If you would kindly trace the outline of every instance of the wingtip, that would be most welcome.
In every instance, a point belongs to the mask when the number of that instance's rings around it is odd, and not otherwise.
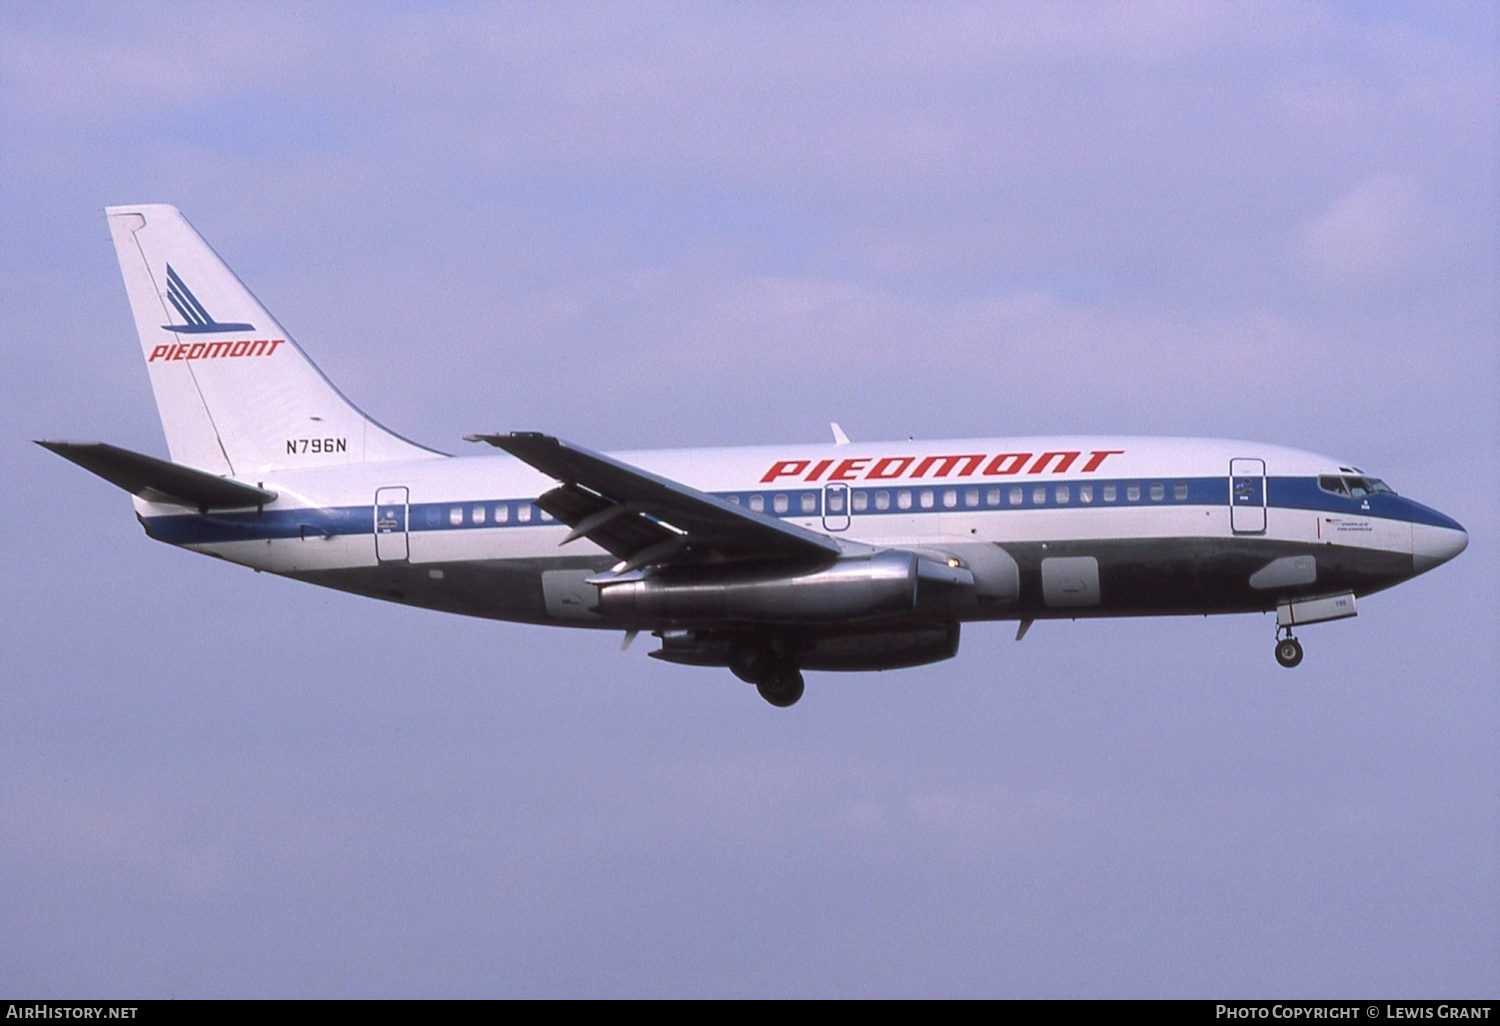
[[[58,455],[64,455],[68,452],[86,449],[97,449],[107,445],[97,440],[39,439],[32,439],[33,443]]]

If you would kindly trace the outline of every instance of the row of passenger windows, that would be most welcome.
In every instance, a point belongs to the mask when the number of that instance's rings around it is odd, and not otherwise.
[[[426,508],[425,515],[426,525],[430,527],[440,527],[444,522],[451,526],[484,526],[491,523],[498,525],[554,522],[554,517],[529,502],[491,503],[442,507],[434,505]]]
[[[1039,505],[1069,505],[1075,500],[1080,504],[1106,503],[1139,502],[1147,495],[1152,502],[1166,501],[1168,486],[1164,481],[1146,484],[1062,484],[979,488],[859,489],[848,493],[851,510],[855,513],[911,510],[999,508],[1007,506]],[[817,514],[818,492],[804,491],[793,496],[787,493],[729,495],[729,502],[746,506],[754,512],[772,512],[781,516],[791,512],[794,498],[800,514]],[[827,492],[828,514],[844,514],[845,493],[841,488]],[[1180,503],[1189,499],[1189,486],[1185,481],[1171,484],[1172,499]]]
[[[846,500],[852,513],[942,509],[946,510],[1013,507],[1030,506],[1082,504],[1096,503],[1141,502],[1144,496],[1157,503],[1166,500],[1168,485],[1162,481],[1145,484],[1068,484],[991,487],[832,490],[827,493],[827,515],[844,515]],[[526,501],[425,507],[424,519],[427,527],[504,525],[555,522],[554,517]],[[795,493],[772,493],[730,494],[727,501],[759,513],[789,514],[795,509],[801,515],[818,515],[819,491],[808,490]],[[1172,500],[1182,502],[1189,499],[1189,486],[1183,481],[1171,485]]]

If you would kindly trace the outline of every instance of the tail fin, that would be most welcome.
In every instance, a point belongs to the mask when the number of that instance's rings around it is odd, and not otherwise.
[[[432,457],[442,455],[400,438],[367,417],[336,390],[268,312],[210,248],[175,207],[165,205],[110,207],[106,212],[172,461],[218,474],[246,478],[257,471]]]

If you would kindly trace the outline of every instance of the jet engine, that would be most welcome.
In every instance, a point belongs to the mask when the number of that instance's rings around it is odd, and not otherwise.
[[[793,569],[727,565],[660,568],[591,580],[599,588],[598,613],[607,618],[627,622],[658,624],[721,624],[744,623],[787,625],[849,623],[925,614],[943,617],[975,604],[973,574],[955,559],[945,562],[904,550],[886,550],[869,555],[847,556],[820,567]]]
[[[898,628],[831,633],[791,633],[770,638],[762,635],[724,631],[706,632],[683,630],[658,632],[663,647],[650,655],[668,662],[688,665],[729,667],[745,679],[755,679],[755,659],[785,660],[802,669],[829,671],[872,671],[911,667],[945,660],[957,654],[961,631],[956,621],[904,625]]]

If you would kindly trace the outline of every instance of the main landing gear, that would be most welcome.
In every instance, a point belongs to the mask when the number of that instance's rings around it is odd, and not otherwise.
[[[804,694],[804,680],[800,671],[795,666],[785,665],[776,668],[768,674],[755,682],[758,691],[762,698],[772,705],[778,707],[788,707],[796,703]]]
[[[798,667],[788,658],[769,647],[746,647],[734,653],[730,662],[730,670],[742,680],[755,685],[760,696],[773,706],[784,708],[795,704],[804,694],[804,679]]]
[[[1278,627],[1278,638],[1275,648],[1275,655],[1278,662],[1282,667],[1291,668],[1296,667],[1303,659],[1303,650],[1301,644],[1291,633],[1291,627]]]

